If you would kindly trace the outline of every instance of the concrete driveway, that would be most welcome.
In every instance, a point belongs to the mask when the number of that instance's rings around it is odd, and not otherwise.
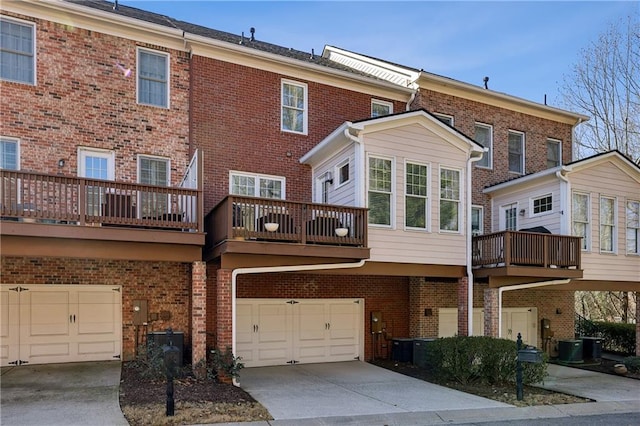
[[[400,374],[360,361],[349,362],[270,367],[248,368],[240,371],[240,386],[266,407],[275,419],[297,419],[342,416],[357,416],[452,410],[464,408],[471,409],[510,407],[509,405],[436,385]]]
[[[0,424],[7,425],[129,425],[120,410],[118,395],[121,365],[120,361],[97,362],[39,365],[25,365],[17,367],[2,367],[0,382],[1,390],[0,401],[1,405]]]

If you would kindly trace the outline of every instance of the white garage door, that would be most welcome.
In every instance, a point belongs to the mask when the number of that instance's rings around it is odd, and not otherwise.
[[[531,345],[537,345],[537,308],[533,307],[528,307],[514,308],[502,308],[502,337],[513,340],[517,340],[517,334],[521,332],[523,343]],[[449,337],[457,334],[457,308],[439,308],[439,330],[438,337]],[[480,308],[474,308],[473,317],[473,334],[477,336],[484,335],[484,310]]]
[[[236,314],[236,353],[247,367],[302,363],[333,362],[357,359],[362,356],[364,329],[363,317],[364,303],[361,299],[238,299]]]
[[[0,360],[2,366],[8,365],[35,364],[119,359],[121,354],[121,286],[77,285],[10,285],[2,284],[0,294]]]

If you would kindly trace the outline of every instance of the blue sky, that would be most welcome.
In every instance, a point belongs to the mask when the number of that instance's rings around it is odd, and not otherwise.
[[[542,1],[533,2],[513,1],[451,1],[447,2],[425,1],[392,2],[386,1],[285,1],[178,1],[120,0],[120,4],[136,7],[215,29],[248,36],[250,27],[256,27],[256,39],[309,52],[314,49],[317,55],[328,44],[481,86],[484,76],[488,76],[490,89],[542,103],[546,93],[548,105],[560,106],[559,90],[564,76],[580,58],[580,53],[612,24],[631,14],[640,12],[640,1],[572,1],[564,2]]]

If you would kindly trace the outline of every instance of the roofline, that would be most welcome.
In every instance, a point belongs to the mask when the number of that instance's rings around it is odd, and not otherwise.
[[[321,141],[299,159],[299,163],[305,164],[314,156],[333,140],[347,129],[352,127],[353,123],[349,121],[343,123],[328,135]]]

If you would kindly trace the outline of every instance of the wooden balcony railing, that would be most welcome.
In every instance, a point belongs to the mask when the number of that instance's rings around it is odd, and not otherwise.
[[[238,196],[227,196],[205,217],[205,227],[207,231],[205,247],[212,247],[227,239],[301,243],[306,244],[322,244],[367,247],[367,209],[343,206],[285,201],[285,200]]]
[[[191,232],[203,231],[202,204],[202,196],[200,190],[128,183],[18,171],[0,170],[0,217],[5,220],[59,224],[92,225],[92,224],[186,231]]]
[[[581,269],[581,244],[580,237],[517,231],[502,231],[473,237],[472,246],[472,265],[478,267],[521,266],[533,266],[547,268],[553,267]]]

